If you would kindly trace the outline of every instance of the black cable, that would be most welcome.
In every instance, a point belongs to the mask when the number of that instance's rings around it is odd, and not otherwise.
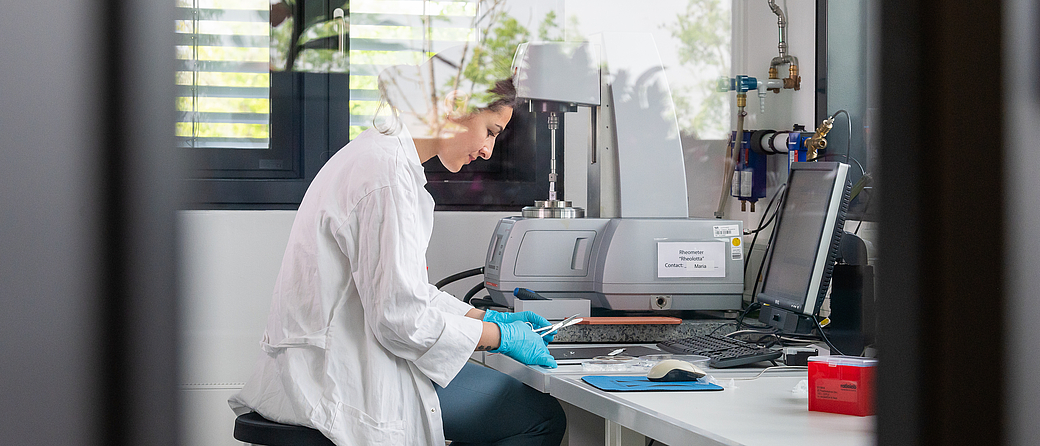
[[[497,303],[492,300],[488,297],[483,298],[471,299],[470,304],[479,309],[483,309],[493,307],[508,308],[508,306]]]
[[[847,119],[848,131],[847,145],[846,156],[846,162],[850,160],[852,132],[851,127],[851,117],[847,111],[842,109],[832,114],[832,119],[840,113],[844,113]],[[863,170],[860,164],[861,171]]]
[[[809,316],[801,314],[797,314],[798,317],[804,317],[809,319],[813,321],[816,329],[820,335],[820,337],[827,345],[831,349],[832,354],[836,352],[839,355],[844,355],[841,351],[834,346],[824,332],[822,327],[817,319],[813,316]]]
[[[782,331],[774,328],[771,333],[761,332],[759,334],[775,336],[779,345],[784,346],[783,337],[811,340],[812,339],[823,340],[832,351],[838,355],[844,355],[841,351],[834,346],[826,335],[818,321],[815,317],[802,314],[796,314],[796,317],[803,318],[808,318],[814,322],[816,331],[820,334],[817,336],[810,334],[786,333]],[[766,326],[756,327],[748,324],[748,327],[755,328],[770,328]],[[738,320],[737,327],[739,332],[740,321]],[[757,302],[752,305],[762,305]],[[740,318],[742,319],[744,315],[742,314]]]
[[[464,303],[469,303],[474,295],[485,288],[484,282],[482,281],[469,290],[464,297],[463,300]]]
[[[769,214],[770,218],[763,224],[760,218],[760,222],[761,226],[753,230],[748,230],[744,235],[757,234],[763,230],[770,224],[771,224],[775,215],[775,211],[773,214]],[[763,214],[763,220],[767,214]]]
[[[709,336],[714,335],[714,333],[718,331],[720,328],[724,327],[729,324],[727,323],[723,323],[725,324],[721,324],[714,329],[710,332],[708,334]]]
[[[762,230],[771,223],[776,214],[776,210],[771,214],[768,213],[769,208],[771,207],[774,201],[780,193],[780,192],[786,188],[786,183],[780,185],[778,189],[768,203],[766,209],[763,213],[758,226],[755,230],[750,230],[744,235],[751,234],[756,234]],[[770,215],[769,221],[768,219],[764,224],[762,220],[764,220],[766,215]],[[779,206],[776,208],[779,209]]]
[[[451,275],[437,282],[434,286],[439,289],[446,285],[461,279],[481,274],[485,271],[483,267],[479,267]]]
[[[849,200],[850,204],[866,187],[866,185],[873,181],[871,175],[863,174],[860,178],[856,183],[852,185]]]
[[[757,308],[761,307],[762,304],[758,302],[752,301],[748,308],[743,311],[736,321],[736,331],[740,331],[741,325],[747,325],[748,327],[757,329],[764,328],[768,328],[765,326],[756,326],[749,324],[744,324],[743,320],[750,311]]]
[[[763,326],[758,329],[735,331],[724,336],[732,339],[736,335],[758,335],[759,337],[754,340],[749,339],[743,339],[747,342],[757,344],[767,348],[777,345],[783,346],[783,340],[778,329],[766,326]],[[774,338],[766,343],[762,341],[763,337]]]
[[[755,244],[759,235],[760,231],[770,224],[778,213],[785,197],[786,183],[784,183],[777,190],[767,205],[767,207],[760,220],[759,227],[753,232],[755,234],[749,246],[748,250],[747,259],[749,261],[744,262],[743,275],[745,278]],[[769,219],[769,221],[764,224],[761,220],[764,219],[774,201],[779,196],[780,198],[776,208],[772,213]],[[754,293],[752,293],[752,300],[754,300]]]
[[[839,350],[836,346],[834,346],[827,336],[822,327],[820,326],[818,320],[817,322],[814,316],[812,319],[816,322],[816,326],[821,336],[821,337],[831,350],[831,352],[835,352],[839,355],[844,356],[844,353]]]
[[[753,302],[755,302],[757,295],[758,285],[761,279],[763,272],[764,265],[768,259],[769,249],[769,244],[771,244],[774,239],[777,226],[773,225],[773,234],[771,234],[769,242],[767,245],[766,255],[763,255],[753,286],[751,296]],[[783,200],[781,198],[781,203]]]
[[[815,328],[811,333],[807,334],[788,333],[782,334],[781,338],[789,343],[798,344],[811,344],[816,343],[821,341],[822,339],[819,335],[815,334]]]
[[[861,163],[856,158],[852,157],[846,157],[854,163],[855,163],[861,172],[861,177],[866,175],[865,169]],[[836,154],[821,154],[811,159],[807,159],[806,162],[811,162],[816,161],[820,159],[825,159],[828,157],[837,156],[841,156]]]
[[[740,314],[733,322],[735,323],[734,331],[740,330],[740,325],[746,325],[751,328],[757,329],[770,328],[767,326],[756,326],[749,324],[743,324],[743,320],[749,312],[761,305],[760,303],[751,302]],[[729,325],[728,323],[723,323],[714,328],[713,330],[708,333],[709,336],[713,335],[720,329]],[[728,336],[727,334],[722,336]]]
[[[866,201],[862,206],[863,210],[864,217],[866,217],[868,210],[873,198],[873,194],[868,194]],[[858,232],[862,224],[863,220],[859,220],[859,221],[855,230],[853,233],[854,235],[858,235]],[[861,188],[860,191],[865,190],[865,188]],[[850,204],[852,200],[850,197]],[[863,177],[866,178],[868,177]]]

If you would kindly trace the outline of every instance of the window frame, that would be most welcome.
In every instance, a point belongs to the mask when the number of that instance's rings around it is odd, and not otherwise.
[[[329,158],[349,141],[349,73],[325,73],[286,70],[270,72],[270,145],[268,149],[177,148],[188,153],[188,177],[183,180],[191,198],[185,205],[188,209],[296,209],[315,175]],[[333,16],[329,0],[309,0],[306,6],[306,14],[324,11],[329,18]],[[338,45],[334,38],[307,43],[306,49],[336,49]],[[297,1],[295,15],[299,17],[305,13],[303,1]],[[349,43],[345,43],[344,51],[349,51]],[[330,125],[338,121],[344,125]]]
[[[185,180],[191,194],[197,200],[189,204],[192,209],[296,209],[313,178],[328,159],[349,141],[347,125],[337,126],[329,124],[335,122],[347,122],[349,93],[344,73],[272,72],[271,153],[265,150],[193,149],[192,160],[198,163],[191,171],[192,177]],[[240,163],[244,160],[257,167],[263,153],[276,154],[279,158],[266,158],[286,163],[279,169],[243,168]],[[234,153],[213,155],[213,151],[247,152],[237,159],[231,159]]]

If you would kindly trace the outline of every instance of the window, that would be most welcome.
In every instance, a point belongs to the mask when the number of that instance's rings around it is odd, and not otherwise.
[[[180,148],[189,152],[191,178],[187,180],[197,208],[296,208],[310,181],[330,155],[347,142],[348,127],[329,124],[348,121],[347,53],[346,40],[347,24],[346,5],[327,1],[281,0],[274,4],[269,0],[176,0],[178,119],[175,130]],[[344,10],[341,19],[335,9]]]
[[[178,34],[176,51],[180,63],[175,77],[178,88],[178,119],[176,130],[179,146],[189,148],[269,149],[270,110],[269,35],[267,0],[179,0],[176,27]]]

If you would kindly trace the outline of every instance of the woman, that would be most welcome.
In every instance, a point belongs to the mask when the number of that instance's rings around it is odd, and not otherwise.
[[[524,363],[556,367],[543,339],[531,330],[549,323],[531,312],[517,314],[480,311],[430,285],[426,271],[426,251],[432,230],[434,201],[426,190],[422,163],[436,156],[453,173],[477,158],[490,158],[495,138],[510,121],[516,93],[511,81],[499,81],[486,94],[434,93],[444,70],[458,70],[437,57],[420,67],[390,69],[380,77],[380,90],[391,113],[388,122],[362,133],[330,159],[313,180],[297,212],[276,285],[257,370],[240,393],[228,400],[238,415],[252,410],[273,421],[313,427],[340,445],[443,445],[445,436],[457,444],[560,444],[566,424],[559,402],[505,375],[466,361],[474,350],[502,352]]]

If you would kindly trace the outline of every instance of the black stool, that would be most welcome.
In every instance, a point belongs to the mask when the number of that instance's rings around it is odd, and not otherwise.
[[[335,446],[333,442],[324,436],[320,431],[307,427],[277,423],[267,420],[255,412],[250,412],[237,417],[234,430],[234,438],[240,441],[254,445],[273,446]]]

